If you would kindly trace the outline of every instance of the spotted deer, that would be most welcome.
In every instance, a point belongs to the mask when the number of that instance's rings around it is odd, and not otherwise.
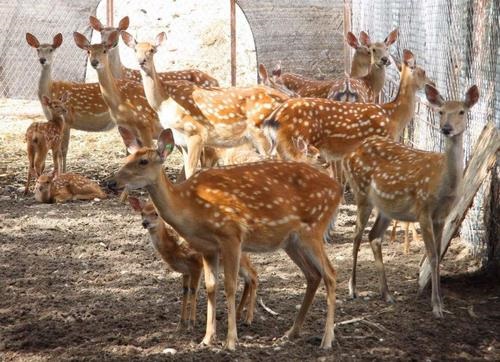
[[[409,235],[411,229],[411,231],[413,240],[418,242],[420,239],[414,223],[407,222],[403,222],[404,238],[404,254],[408,256],[410,249],[410,242]],[[396,234],[398,222],[397,220],[394,220],[393,227],[391,234],[390,240],[391,242],[395,242],[396,238]]]
[[[106,198],[106,194],[102,190],[97,183],[81,175],[73,173],[65,173],[55,176],[53,176],[44,174],[38,177],[35,188],[35,200],[42,203],[63,203],[72,200],[92,200],[96,198],[102,199]]]
[[[122,32],[122,38],[126,44],[134,50],[141,68],[141,73],[145,92],[150,105],[157,111],[164,128],[171,128],[177,145],[182,146],[186,177],[190,177],[194,172],[198,164],[203,148],[207,146],[228,148],[251,142],[264,155],[269,149],[269,143],[260,128],[261,121],[275,108],[288,98],[285,94],[265,86],[260,86],[241,88],[215,89],[203,89],[191,83],[178,81],[172,82],[162,82],[157,75],[154,63],[154,56],[158,47],[166,41],[166,35],[163,31],[157,35],[155,45],[148,42],[137,42],[128,32]]]
[[[208,87],[218,87],[218,81],[207,73],[194,69],[188,69],[187,70],[160,72],[158,75],[162,81],[182,80],[186,80],[198,85]],[[118,40],[109,51],[109,62],[113,76],[118,79],[123,78],[141,82],[141,75],[139,70],[127,68],[122,64],[119,52]],[[117,27],[105,27],[96,17],[90,16],[89,19],[90,26],[101,34],[101,40],[103,43],[107,43],[111,34],[116,31],[120,32],[128,29],[129,25],[129,17],[126,16],[121,19]]]
[[[294,324],[285,336],[291,338],[298,335],[321,279],[325,281],[327,300],[327,313],[325,329],[321,347],[330,349],[334,335],[335,287],[335,271],[327,257],[322,241],[322,236],[339,203],[340,187],[334,180],[304,163],[269,161],[202,170],[181,184],[172,184],[165,175],[162,164],[174,147],[173,133],[167,128],[160,136],[157,148],[141,148],[132,134],[125,130],[131,154],[109,183],[111,188],[125,185],[130,189],[145,188],[162,218],[190,243],[191,247],[203,255],[206,288],[208,294],[206,331],[202,344],[211,344],[216,334],[215,301],[219,255],[221,253],[224,270],[224,285],[228,311],[228,332],[225,346],[231,350],[235,349],[237,338],[235,311],[236,276],[242,251],[255,252],[269,252],[282,248],[304,273],[307,281],[306,293]]]
[[[71,129],[95,132],[107,131],[113,128],[114,124],[109,113],[108,108],[102,96],[98,83],[81,83],[62,81],[56,81],[52,79],[52,67],[55,52],[61,45],[63,41],[63,36],[59,33],[55,35],[51,44],[47,43],[40,43],[38,39],[30,33],[26,33],[26,40],[28,44],[37,51],[38,59],[42,67],[41,75],[39,80],[38,89],[38,96],[40,101],[46,118],[51,119],[50,111],[42,102],[43,95],[51,99],[57,99],[67,92],[69,97],[66,106],[73,116],[71,120],[67,120],[62,138],[61,147],[63,162],[62,170],[66,171],[66,159],[69,143]]]
[[[162,128],[156,113],[150,106],[145,96],[142,84],[137,82],[125,79],[115,79],[111,72],[108,54],[118,40],[118,32],[112,32],[106,43],[96,44],[91,45],[87,38],[82,34],[74,32],[74,41],[78,47],[88,52],[91,66],[97,71],[99,84],[104,100],[108,107],[111,117],[115,123],[121,127],[131,130],[141,141],[141,143],[147,146],[152,146],[154,140],[159,135]]]
[[[178,329],[190,328],[195,327],[197,298],[198,290],[203,268],[202,255],[193,250],[182,237],[159,217],[156,209],[151,202],[146,203],[134,197],[129,197],[128,201],[134,210],[141,214],[143,227],[148,230],[152,242],[156,250],[171,269],[182,274],[183,296],[181,310],[181,316]],[[244,287],[241,299],[235,317],[239,320],[245,307],[247,311],[244,321],[245,324],[251,324],[253,320],[258,280],[256,271],[247,255],[242,252],[240,262],[239,274],[244,280]]]
[[[294,145],[293,140],[300,135],[306,143],[315,147],[319,150],[322,157],[328,162],[338,160],[353,150],[366,138],[373,135],[385,136],[397,140],[406,126],[414,115],[417,90],[423,88],[425,84],[433,82],[428,79],[424,70],[416,65],[414,55],[408,50],[404,50],[400,87],[397,95],[393,101],[385,104],[351,103],[341,102],[325,99],[314,99],[308,98],[290,99],[277,109],[273,113],[263,124],[264,131],[271,141],[273,148],[272,153],[277,153],[284,159],[302,160],[304,156]]]
[[[466,92],[464,101],[445,101],[433,86],[427,85],[425,89],[427,99],[440,113],[440,129],[445,138],[446,148],[445,153],[428,152],[416,150],[387,138],[376,136],[368,138],[343,160],[343,164],[347,177],[355,196],[357,205],[357,219],[353,250],[353,267],[349,286],[350,296],[356,297],[356,273],[357,255],[364,230],[373,207],[379,211],[376,221],[369,234],[369,240],[375,259],[375,263],[379,276],[380,293],[387,302],[394,301],[388,290],[381,250],[381,246],[383,235],[392,219],[404,221],[419,222],[428,258],[431,265],[432,294],[431,303],[435,317],[443,317],[443,306],[440,288],[439,263],[442,232],[445,220],[452,208],[460,193],[463,170],[463,133],[466,127],[466,114],[479,99],[478,87],[473,86]]]
[[[31,180],[33,176],[38,177],[44,173],[46,158],[49,150],[51,150],[53,159],[53,170],[52,175],[57,175],[62,173],[63,164],[61,146],[62,137],[66,119],[70,118],[66,103],[68,100],[68,94],[64,93],[60,99],[50,100],[47,96],[42,96],[42,104],[49,109],[51,118],[46,122],[36,122],[31,124],[28,128],[25,135],[25,140],[27,144],[27,151],[29,163],[27,179],[24,194],[26,195],[29,191]]]
[[[287,88],[283,83],[281,76],[281,66],[279,65],[272,70],[271,78],[266,68],[263,64],[259,64],[258,70],[260,82],[265,85],[269,87],[273,88],[283,93],[291,98],[301,97],[297,93]]]

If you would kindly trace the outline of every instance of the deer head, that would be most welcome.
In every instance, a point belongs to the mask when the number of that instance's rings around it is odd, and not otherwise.
[[[42,66],[48,66],[52,64],[54,51],[61,46],[62,42],[63,42],[63,38],[61,33],[56,34],[53,39],[53,44],[46,44],[48,43],[41,44],[35,36],[30,33],[26,33],[26,40],[29,45],[37,50],[38,57],[40,62]]]
[[[477,102],[479,98],[479,91],[476,85],[471,86],[466,93],[464,101],[445,101],[436,88],[431,85],[427,84],[425,88],[426,97],[430,104],[439,112],[440,118],[440,128],[443,135],[450,138],[462,134],[466,127],[466,114]]]
[[[144,202],[137,198],[133,197],[128,198],[129,203],[133,209],[141,214],[142,220],[142,226],[149,231],[154,231],[162,220],[161,219],[158,214],[157,211],[152,202]]]
[[[165,32],[159,33],[156,37],[155,44],[147,42],[137,42],[133,36],[127,32],[124,31],[121,33],[122,39],[127,46],[134,50],[141,69],[149,75],[151,75],[154,68],[154,55],[157,51],[157,48],[165,42],[167,37]]]
[[[408,79],[408,85],[418,90],[423,89],[426,84],[429,84],[435,86],[435,84],[432,80],[428,78],[424,69],[416,65],[416,61],[415,57],[411,51],[404,49],[403,52],[403,59],[404,67],[401,68],[401,79]]]
[[[114,45],[118,40],[118,32],[114,30],[110,35],[107,42],[99,44],[90,44],[89,40],[82,34],[77,32],[73,33],[75,44],[80,48],[87,51],[89,56],[89,60],[92,67],[97,70],[105,68],[108,64],[108,60],[107,53]]]
[[[43,105],[49,108],[53,116],[64,116],[68,113],[68,109],[66,104],[69,98],[69,94],[68,92],[64,92],[59,99],[55,99],[51,100],[47,96],[43,95],[42,98],[42,105]]]
[[[43,175],[37,175],[37,179],[35,187],[35,200],[39,202],[47,202],[50,198],[51,188],[53,177],[49,175],[45,174],[41,174]]]
[[[120,21],[117,27],[105,27],[95,16],[90,16],[89,19],[90,26],[101,34],[101,43],[108,43],[110,37],[112,33],[124,31],[128,29],[129,25],[129,17],[127,16],[123,17]],[[115,47],[118,45],[118,37],[112,46]]]
[[[360,37],[360,41],[362,45],[368,48],[370,54],[371,60],[371,64],[380,67],[385,66],[389,66],[391,63],[389,59],[389,54],[388,50],[391,45],[397,40],[398,36],[398,29],[394,29],[386,38],[383,42],[377,42],[373,43],[367,33],[361,30]]]

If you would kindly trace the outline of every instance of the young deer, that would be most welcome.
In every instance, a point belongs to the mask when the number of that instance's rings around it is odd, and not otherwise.
[[[89,53],[89,60],[92,67],[97,71],[100,87],[104,100],[108,107],[111,117],[116,124],[124,128],[131,130],[141,141],[144,145],[153,146],[153,141],[159,135],[162,128],[156,113],[150,106],[145,96],[142,84],[134,81],[123,79],[115,79],[112,75],[108,58],[108,53],[115,45],[118,41],[118,32],[111,32],[106,43],[91,45],[85,36],[77,32],[73,34],[76,45]]]
[[[102,190],[97,183],[81,175],[72,173],[64,173],[55,177],[50,175],[42,175],[38,177],[35,188],[35,197],[36,201],[44,203],[62,203],[71,200],[92,200],[96,198],[102,199],[106,198],[106,194]]]
[[[145,92],[151,107],[157,111],[164,128],[171,128],[174,133],[176,144],[182,147],[186,177],[190,177],[194,172],[198,164],[203,148],[207,146],[228,148],[251,142],[258,149],[260,154],[265,154],[269,148],[269,143],[259,127],[265,117],[288,97],[282,93],[265,86],[259,86],[243,88],[213,89],[202,89],[191,83],[178,81],[174,82],[164,82],[159,78],[154,65],[154,56],[158,47],[166,41],[166,35],[163,31],[157,35],[155,44],[144,42],[137,42],[128,32],[122,32],[122,38],[126,44],[134,50],[141,68],[141,73]]]
[[[356,271],[357,255],[364,230],[373,207],[379,210],[378,216],[369,234],[369,239],[375,259],[375,263],[379,276],[380,290],[383,298],[389,302],[394,301],[388,290],[382,257],[381,246],[383,235],[392,219],[406,221],[419,222],[425,244],[427,256],[430,261],[432,277],[432,294],[431,303],[435,317],[443,317],[443,307],[440,288],[439,265],[441,238],[445,220],[459,195],[463,173],[463,132],[466,127],[466,114],[479,98],[478,88],[474,85],[467,91],[464,101],[445,101],[434,87],[427,85],[425,90],[428,101],[439,110],[441,131],[446,138],[446,150],[444,154],[417,150],[383,137],[372,137],[366,140],[353,152],[344,159],[343,164],[347,177],[355,196],[358,209],[353,251],[353,268],[349,288],[352,297],[356,297]]]
[[[264,123],[264,131],[270,139],[273,146],[272,153],[277,152],[284,159],[303,160],[303,154],[297,150],[292,141],[296,137],[301,136],[307,144],[316,147],[320,152],[322,157],[328,162],[338,160],[356,148],[366,138],[373,135],[386,136],[397,140],[414,114],[417,90],[422,88],[427,83],[432,83],[427,77],[424,70],[416,66],[413,54],[409,50],[404,50],[400,87],[397,96],[392,102],[380,105],[376,104],[338,102],[326,99],[301,98],[288,100],[269,117]]]
[[[300,97],[297,93],[289,89],[283,84],[283,80],[281,78],[281,68],[279,64],[272,72],[272,76],[270,78],[266,68],[263,64],[259,64],[258,71],[261,84],[263,84],[279,91],[291,98],[295,98]]]
[[[51,99],[56,99],[61,97],[64,93],[68,93],[69,99],[66,105],[69,111],[73,116],[71,120],[66,120],[67,122],[62,139],[61,150],[62,151],[63,163],[62,170],[66,171],[66,158],[70,136],[70,129],[74,129],[95,132],[107,131],[115,126],[108,111],[108,108],[102,97],[98,83],[80,83],[61,81],[54,81],[51,74],[53,59],[55,52],[61,45],[63,41],[63,36],[59,33],[54,36],[52,44],[41,44],[35,36],[26,32],[26,40],[29,45],[37,50],[39,61],[42,67],[38,88],[38,96],[47,119],[52,119],[50,111],[42,102],[43,95]]]
[[[186,70],[162,72],[157,74],[162,81],[185,80],[201,86],[210,87],[218,87],[218,81],[206,73],[195,69],[190,69]],[[118,79],[123,78],[141,82],[141,75],[139,70],[131,69],[122,65],[119,52],[118,42],[116,42],[114,46],[109,50],[109,60],[112,73],[114,77]],[[111,34],[116,31],[120,32],[128,29],[129,25],[129,17],[127,16],[121,19],[117,27],[105,27],[97,18],[90,16],[89,20],[90,26],[101,34],[101,40],[103,43],[107,43]]]
[[[142,226],[148,230],[152,242],[156,250],[171,269],[183,275],[183,296],[181,310],[181,318],[179,324],[179,329],[194,327],[196,319],[196,302],[203,266],[202,255],[193,250],[184,239],[160,218],[152,202],[145,203],[134,197],[129,197],[129,202],[133,209],[141,214],[142,218]],[[258,280],[256,271],[246,254],[241,255],[239,274],[244,280],[244,288],[241,300],[237,309],[236,318],[240,319],[243,309],[247,306],[247,311],[244,324],[252,324],[255,307]]]
[[[51,101],[48,97],[42,95],[42,103],[50,112],[50,117],[48,122],[36,122],[31,124],[28,128],[25,135],[25,140],[27,143],[27,151],[29,163],[27,179],[24,194],[26,195],[29,191],[31,180],[33,176],[38,177],[43,174],[45,167],[45,163],[48,151],[51,150],[53,159],[53,176],[62,173],[63,165],[63,159],[61,147],[62,136],[66,121],[68,118],[68,110],[66,104],[68,100],[68,93],[64,93],[60,99],[55,99]]]
[[[305,163],[269,161],[204,170],[199,172],[181,184],[172,184],[165,175],[162,164],[175,147],[172,132],[167,128],[160,136],[157,149],[141,148],[132,134],[124,129],[131,154],[109,184],[110,188],[125,185],[131,189],[146,188],[161,217],[189,242],[192,247],[203,255],[206,287],[208,295],[206,333],[202,343],[210,345],[216,334],[215,298],[219,252],[224,266],[224,285],[228,310],[228,331],[226,347],[231,350],[235,349],[237,337],[235,306],[236,276],[242,251],[268,252],[283,248],[303,272],[307,280],[306,294],[293,326],[285,335],[290,338],[298,335],[322,277],[325,283],[327,298],[327,317],[321,348],[330,348],[334,335],[335,285],[335,271],[329,261],[324,249],[322,240],[323,234],[339,203],[340,187],[335,181]]]

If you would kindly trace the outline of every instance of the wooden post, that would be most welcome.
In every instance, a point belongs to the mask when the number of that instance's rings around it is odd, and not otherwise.
[[[236,0],[230,0],[230,16],[231,50],[231,85],[236,87],[236,17],[235,12]]]
[[[344,34],[344,39],[346,39],[347,33],[352,30],[351,29],[351,1],[349,0],[344,0],[344,24],[343,28]],[[351,51],[349,46],[344,42],[344,68],[346,75],[350,74],[351,56]]]
[[[113,0],[107,0],[107,26],[112,27],[113,27],[114,13],[113,15],[114,9],[114,7]]]

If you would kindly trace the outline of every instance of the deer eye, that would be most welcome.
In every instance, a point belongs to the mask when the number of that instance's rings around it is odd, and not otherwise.
[[[439,114],[442,115],[443,115],[443,111],[439,111]]]
[[[463,115],[465,113],[464,110],[462,110],[458,113],[461,115]]]
[[[50,49],[49,52],[53,52],[53,49]]]
[[[139,162],[140,165],[147,165],[149,161],[146,159],[140,159]]]
[[[103,53],[106,54],[106,50],[104,50]]]
[[[156,217],[158,217],[158,213],[155,212],[154,215]]]

